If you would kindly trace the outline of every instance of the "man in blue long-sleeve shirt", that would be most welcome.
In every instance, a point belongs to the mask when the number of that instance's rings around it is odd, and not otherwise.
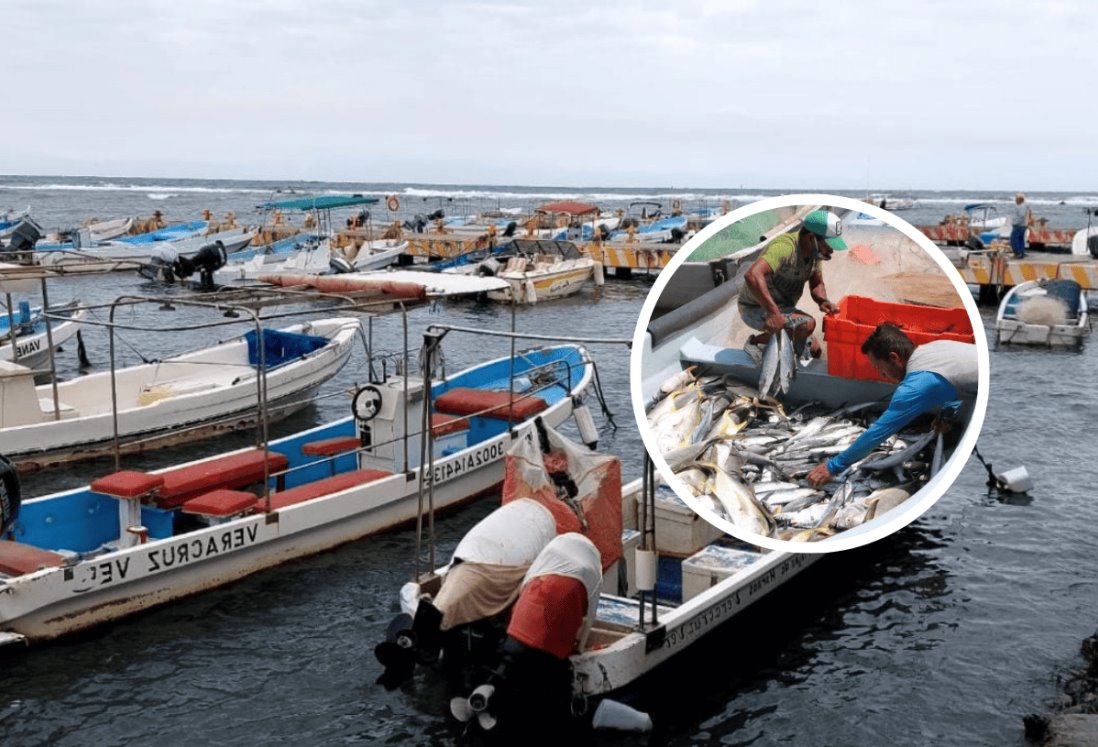
[[[885,440],[902,429],[920,415],[940,408],[960,406],[962,400],[975,399],[978,380],[978,359],[975,345],[952,341],[936,341],[917,346],[894,324],[885,322],[879,325],[863,344],[861,350],[885,379],[899,382],[886,411],[845,451],[815,467],[806,478],[815,486],[824,484],[864,457]]]

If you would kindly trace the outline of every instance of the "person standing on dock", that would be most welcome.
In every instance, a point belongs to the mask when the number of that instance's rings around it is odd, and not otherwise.
[[[1011,212],[1011,225],[1010,244],[1015,258],[1021,259],[1025,257],[1026,246],[1025,237],[1027,229],[1032,227],[1033,221],[1032,213],[1025,201],[1025,195],[1019,191],[1015,196],[1015,204]]]
[[[920,415],[938,410],[940,423],[952,420],[967,401],[974,401],[978,385],[978,358],[976,344],[947,340],[938,340],[916,346],[898,326],[889,322],[880,323],[862,345],[862,352],[885,379],[899,383],[885,412],[844,451],[816,466],[805,478],[814,486],[822,485],[843,472]]]
[[[800,232],[782,234],[769,242],[762,254],[745,273],[744,284],[738,295],[738,311],[746,325],[760,332],[749,337],[743,349],[758,365],[761,361],[762,351],[772,335],[784,328],[788,330],[799,356],[814,331],[816,324],[812,316],[794,306],[803,294],[806,281],[812,299],[824,314],[838,314],[838,308],[828,300],[822,272],[823,262],[830,259],[833,252],[848,249],[841,235],[842,225],[838,216],[828,210],[815,210],[806,215]],[[819,357],[821,351],[818,340],[811,339],[810,348],[813,357]]]

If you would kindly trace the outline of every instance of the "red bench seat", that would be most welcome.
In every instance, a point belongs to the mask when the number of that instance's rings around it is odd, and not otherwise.
[[[47,567],[61,567],[66,559],[62,555],[27,544],[9,540],[0,540],[0,572],[12,576],[18,576],[34,572]]]
[[[443,413],[436,412],[431,415],[432,436],[438,437],[469,430],[469,422],[467,419]]]
[[[188,500],[182,504],[182,512],[216,518],[225,518],[243,513],[253,507],[257,500],[256,495],[248,492],[225,489],[218,489]]]
[[[283,491],[270,494],[270,510],[276,510],[341,491],[348,488],[381,479],[392,475],[392,473],[384,470],[371,470],[367,469],[336,475]],[[260,497],[255,506],[255,511],[263,511],[267,508],[264,499]]]
[[[331,456],[358,449],[361,445],[360,439],[356,436],[336,437],[302,444],[302,453],[311,456]]]
[[[458,387],[441,394],[435,401],[435,407],[439,412],[458,416],[479,415],[513,422],[525,420],[546,409],[548,405],[542,398],[534,396],[523,396],[518,393],[514,394],[513,412],[508,417],[508,406],[511,400],[512,393],[504,391],[491,391]]]

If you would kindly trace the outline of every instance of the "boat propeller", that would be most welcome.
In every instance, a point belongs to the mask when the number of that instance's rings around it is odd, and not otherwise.
[[[411,677],[415,664],[416,635],[412,628],[412,617],[407,614],[400,614],[391,621],[386,631],[386,639],[374,648],[375,656],[385,669],[375,682],[382,685],[388,690],[392,690]]]
[[[490,684],[483,684],[474,689],[468,698],[458,696],[451,699],[450,708],[452,714],[459,722],[468,723],[475,717],[480,727],[486,731],[493,729],[498,724],[498,719],[487,710],[495,693],[495,686]]]

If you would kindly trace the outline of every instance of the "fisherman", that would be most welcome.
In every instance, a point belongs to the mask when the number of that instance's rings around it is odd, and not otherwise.
[[[772,335],[784,328],[789,330],[797,354],[801,355],[808,339],[812,356],[819,357],[821,351],[819,341],[811,337],[816,327],[815,319],[794,306],[803,294],[806,281],[812,299],[824,314],[838,314],[838,308],[828,300],[822,272],[822,262],[831,259],[833,251],[848,249],[841,236],[842,224],[837,215],[827,210],[815,210],[806,215],[800,232],[781,234],[769,242],[761,256],[753,263],[744,276],[745,284],[738,295],[738,310],[746,325],[760,332],[749,337],[743,349],[759,365],[763,349]]]
[[[1020,259],[1025,258],[1026,246],[1025,236],[1027,229],[1033,226],[1033,218],[1031,210],[1026,202],[1024,193],[1018,192],[1015,196],[1015,204],[1012,209],[1010,219],[1011,223],[1010,244],[1014,257]]]
[[[946,423],[956,420],[961,407],[975,399],[978,382],[977,345],[957,341],[939,340],[917,346],[893,323],[885,322],[878,325],[862,345],[861,350],[882,376],[899,384],[885,412],[848,448],[840,454],[816,466],[806,477],[817,488],[843,472],[917,417],[940,408],[937,427],[944,428]]]

